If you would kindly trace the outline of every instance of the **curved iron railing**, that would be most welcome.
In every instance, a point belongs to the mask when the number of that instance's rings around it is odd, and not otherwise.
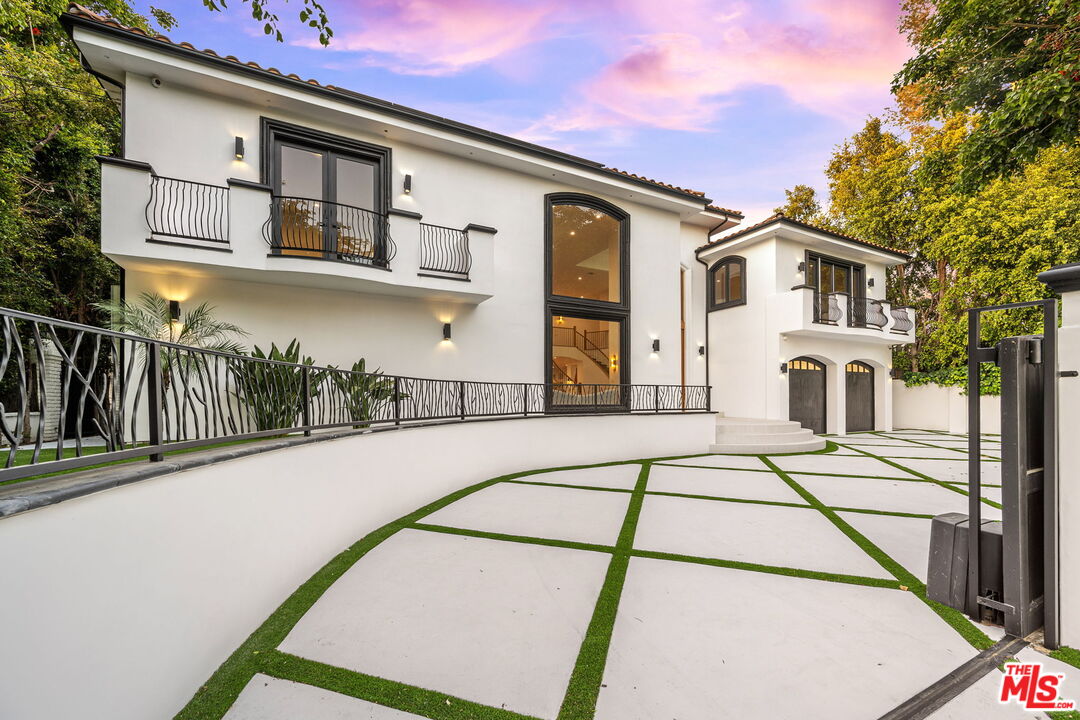
[[[825,293],[815,292],[813,300],[813,322],[823,324],[830,324],[834,325],[838,323],[842,317],[840,304],[837,293]]]
[[[894,306],[890,308],[890,312],[893,322],[890,332],[900,334],[907,334],[914,326],[911,309],[904,306]]]
[[[469,247],[468,231],[420,222],[420,254],[419,269],[426,272],[445,273],[467,279],[471,269],[472,259]]]
[[[889,322],[885,314],[882,301],[863,297],[849,297],[848,327],[881,329]]]
[[[525,417],[551,412],[708,412],[708,386],[649,385],[569,385],[431,379],[358,372],[333,367],[289,363],[186,346],[0,308],[0,446],[0,482],[123,459],[147,457],[161,461],[164,452],[240,440],[330,429],[503,417]],[[37,425],[26,420],[36,413]]]
[[[329,259],[387,268],[396,253],[396,247],[390,235],[388,215],[348,205],[301,197],[273,196],[271,200],[270,215],[263,227],[264,237],[276,255]]]
[[[144,211],[145,216],[152,235],[173,237],[223,243],[228,243],[229,191],[227,187],[155,175],[151,175],[150,197]]]

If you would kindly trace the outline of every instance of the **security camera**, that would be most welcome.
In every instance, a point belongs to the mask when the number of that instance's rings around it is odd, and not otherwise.
[[[155,75],[150,78],[150,83],[153,87],[157,88],[161,87],[162,83],[161,79]]]

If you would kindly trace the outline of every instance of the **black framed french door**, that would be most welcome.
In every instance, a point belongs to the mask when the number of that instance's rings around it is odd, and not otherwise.
[[[549,410],[578,412],[596,409],[608,411],[619,408],[629,409],[630,397],[626,375],[629,350],[628,318],[620,314],[589,312],[578,307],[553,304],[549,307],[546,334],[548,389],[547,402]]]

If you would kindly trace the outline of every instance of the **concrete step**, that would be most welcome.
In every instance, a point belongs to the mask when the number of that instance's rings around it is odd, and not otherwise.
[[[726,443],[709,445],[709,452],[717,454],[772,454],[787,453],[810,452],[824,449],[827,441],[823,438],[813,436],[809,439],[792,442],[760,443]]]
[[[754,422],[723,423],[718,421],[716,427],[718,436],[723,435],[736,435],[760,433],[769,434],[799,433],[804,429],[795,421],[774,421],[761,420]]]
[[[798,427],[791,430],[784,429],[780,432],[761,432],[757,431],[743,432],[724,432],[717,428],[716,440],[718,444],[733,443],[785,443],[798,442],[812,438],[813,434],[812,430],[805,428]]]

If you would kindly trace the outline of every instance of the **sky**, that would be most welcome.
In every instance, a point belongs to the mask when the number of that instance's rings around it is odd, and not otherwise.
[[[804,182],[826,191],[823,168],[835,146],[890,104],[889,81],[911,52],[897,28],[899,0],[357,0],[323,0],[335,34],[329,48],[320,47],[315,32],[292,21],[302,1],[271,0],[270,5],[283,19],[284,43],[264,35],[241,0],[233,0],[224,13],[210,13],[196,0],[155,0],[181,21],[171,38],[392,101],[589,158],[617,168],[705,192],[718,205],[743,211],[749,222],[765,218],[784,200],[784,189]]]

